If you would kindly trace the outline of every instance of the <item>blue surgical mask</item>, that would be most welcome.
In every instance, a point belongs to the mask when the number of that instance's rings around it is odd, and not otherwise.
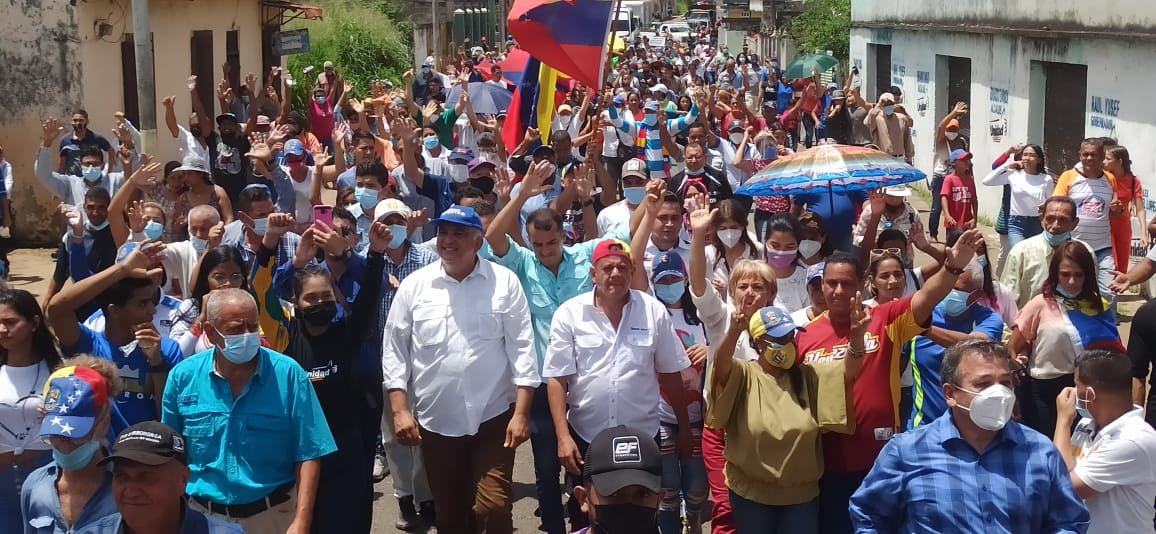
[[[95,183],[100,181],[103,175],[103,171],[100,167],[94,166],[87,166],[82,168],[82,176],[85,181],[90,183]]]
[[[423,139],[423,145],[427,150],[431,150],[436,149],[439,143],[439,140],[437,136],[428,136]]]
[[[1094,390],[1092,390],[1092,398],[1087,399],[1083,399],[1076,395],[1075,398],[1075,409],[1078,415],[1083,418],[1093,419],[1092,415],[1088,409],[1088,404],[1094,400]]]
[[[190,244],[192,245],[198,256],[202,256],[207,246],[207,240],[195,237],[190,235],[189,240]]]
[[[671,305],[680,301],[685,292],[686,285],[685,281],[680,281],[670,284],[655,284],[654,290],[657,298],[667,305]]]
[[[1062,285],[1057,284],[1055,288],[1055,292],[1061,296],[1065,298],[1071,299],[1075,299],[1079,298],[1079,293],[1073,294],[1069,293],[1066,289],[1064,289]]]
[[[647,126],[652,127],[656,125],[658,120],[656,113],[647,112],[644,116],[644,122]]]
[[[99,231],[104,229],[109,226],[109,221],[106,219],[105,221],[99,224],[94,224],[90,221],[86,223],[89,230],[94,231]]]
[[[646,187],[627,187],[623,189],[624,197],[630,205],[637,206],[641,205],[646,196]]]
[[[949,317],[958,317],[964,314],[967,310],[969,306],[968,301],[971,293],[953,289],[943,301],[942,304],[945,315]]]
[[[230,362],[237,365],[243,365],[253,360],[257,353],[260,346],[260,338],[257,332],[223,336],[226,344],[223,348],[218,348],[222,355]]]
[[[325,105],[327,100],[325,97],[315,97],[314,100],[318,105]]]
[[[896,106],[894,105],[887,105],[882,108],[882,111],[884,114],[889,116],[894,114]]]
[[[986,256],[978,256],[976,259],[977,263],[982,267],[986,268],[989,264],[989,262]]]
[[[374,208],[378,202],[378,191],[365,188],[355,188],[355,195],[361,208],[364,210],[369,210]]]
[[[152,241],[156,241],[160,239],[164,231],[164,227],[161,223],[154,221],[149,221],[145,226],[143,232],[148,239]]]
[[[88,466],[91,462],[94,455],[100,448],[99,441],[91,440],[68,453],[61,452],[54,447],[52,450],[52,455],[55,462],[59,467],[65,471],[78,471]]]
[[[389,249],[394,250],[400,248],[408,237],[408,228],[404,225],[388,225],[388,229],[390,230],[392,238],[390,242],[387,246]]]
[[[253,219],[254,226],[253,230],[256,234],[260,236],[264,236],[266,232],[267,228],[268,222],[267,218],[260,218],[258,219]]]
[[[1042,234],[1043,238],[1051,247],[1055,248],[1071,239],[1071,232],[1065,232],[1061,234],[1053,234],[1045,230]]]

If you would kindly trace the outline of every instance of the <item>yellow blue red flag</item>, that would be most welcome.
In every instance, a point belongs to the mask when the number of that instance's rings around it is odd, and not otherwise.
[[[515,0],[508,17],[508,28],[520,47],[545,64],[590,87],[601,88],[603,67],[605,63],[607,38],[614,4],[613,0]]]

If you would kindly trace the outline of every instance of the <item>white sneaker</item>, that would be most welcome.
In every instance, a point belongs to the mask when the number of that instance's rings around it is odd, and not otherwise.
[[[382,451],[378,451],[375,455],[373,469],[373,483],[381,482],[391,473],[386,462],[386,457]]]

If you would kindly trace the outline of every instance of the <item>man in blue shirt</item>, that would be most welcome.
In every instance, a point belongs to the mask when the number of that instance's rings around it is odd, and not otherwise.
[[[792,196],[792,215],[798,217],[804,210],[812,212],[823,220],[827,233],[828,242],[834,250],[851,251],[852,243],[852,229],[856,223],[860,207],[868,198],[867,192],[862,191],[850,192],[818,190],[811,193]]]
[[[1000,341],[1005,323],[994,310],[977,302],[983,295],[983,271],[978,262],[972,261],[957,279],[953,290],[933,311],[932,324],[925,335],[917,336],[904,349],[903,365],[910,365],[914,383],[912,391],[905,395],[901,411],[904,415],[905,429],[909,430],[929,423],[947,412],[947,401],[943,393],[940,377],[941,365],[946,349],[963,340]]]
[[[207,296],[205,334],[215,348],[195,355],[172,372],[164,392],[162,421],[187,438],[191,473],[188,489],[193,509],[242,525],[247,532],[309,532],[320,471],[320,458],[335,451],[336,445],[307,374],[292,358],[261,347],[256,302],[248,292],[238,289],[217,290]]]
[[[942,386],[951,412],[925,426],[894,436],[882,451],[863,483],[851,498],[850,511],[856,532],[945,532],[1084,533],[1089,525],[1089,513],[1074,489],[1063,458],[1048,438],[1010,419],[1015,401],[1009,352],[997,342],[970,340],[955,345],[946,352],[941,368]]]
[[[46,309],[50,324],[67,354],[88,354],[111,361],[116,365],[121,382],[121,393],[116,400],[118,409],[129,424],[159,419],[159,401],[169,370],[183,359],[178,343],[168,338],[162,338],[153,322],[160,293],[156,281],[151,278],[149,270],[159,264],[159,257],[164,248],[161,243],[150,243],[132,249],[114,265],[64,289],[51,300]],[[92,301],[99,301],[106,319],[104,333],[98,333],[77,322],[76,309]]]

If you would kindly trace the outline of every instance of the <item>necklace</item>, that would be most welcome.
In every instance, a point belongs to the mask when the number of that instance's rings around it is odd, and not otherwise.
[[[0,403],[0,407],[8,407],[16,409],[21,414],[21,421],[24,426],[23,432],[15,432],[0,420],[0,429],[8,434],[21,445],[15,448],[14,452],[17,456],[24,452],[24,445],[31,434],[32,428],[38,418],[34,417],[30,423],[26,415],[25,404],[31,400],[38,400],[42,397],[36,393],[37,386],[45,362],[41,361],[36,364],[36,376],[32,382],[29,392],[25,395],[17,399],[14,404]]]

